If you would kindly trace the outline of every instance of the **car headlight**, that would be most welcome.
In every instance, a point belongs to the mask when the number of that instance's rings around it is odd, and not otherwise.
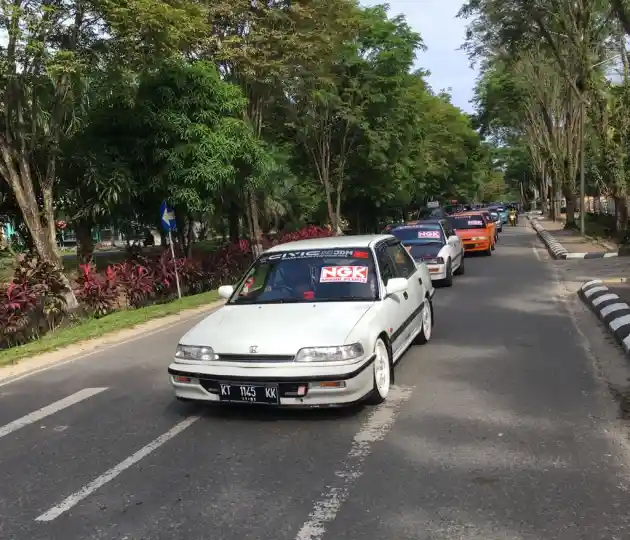
[[[488,240],[488,236],[478,236],[476,237],[472,237],[471,240],[476,241],[483,241]]]
[[[212,361],[216,359],[216,355],[214,351],[211,347],[201,346],[191,346],[178,344],[175,353],[175,363],[203,363]]]
[[[359,343],[354,343],[356,344],[328,347],[309,347],[299,350],[295,358],[295,362],[312,362],[341,361],[350,360],[364,356],[364,351],[363,346]]]
[[[429,259],[425,260],[424,262],[428,264],[444,264],[444,259],[441,257],[435,257],[437,258]]]

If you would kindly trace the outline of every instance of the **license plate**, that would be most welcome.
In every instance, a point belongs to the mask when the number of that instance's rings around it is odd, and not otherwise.
[[[254,385],[226,383],[219,383],[219,393],[220,401],[231,402],[242,402],[266,404],[279,404],[278,386],[274,385]]]

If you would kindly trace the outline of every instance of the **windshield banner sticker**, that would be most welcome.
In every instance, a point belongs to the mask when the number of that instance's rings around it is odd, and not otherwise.
[[[483,221],[477,220],[471,220],[473,221],[468,221],[468,225],[483,225]]]
[[[321,268],[320,283],[341,282],[367,283],[368,279],[368,267],[362,266],[331,266]]]
[[[315,250],[303,251],[287,252],[273,253],[262,255],[259,260],[264,263],[269,261],[280,260],[310,259],[313,258],[355,258],[355,249],[334,249],[332,250]],[[362,255],[360,258],[364,258]]]
[[[440,231],[434,230],[421,230],[417,232],[418,238],[434,238],[439,239],[441,238]]]

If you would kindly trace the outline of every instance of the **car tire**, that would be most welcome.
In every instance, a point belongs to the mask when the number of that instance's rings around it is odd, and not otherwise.
[[[414,340],[414,344],[419,345],[424,345],[430,340],[432,333],[432,329],[434,325],[434,313],[431,299],[427,296],[425,299],[425,303],[422,311],[421,324],[421,328],[420,332]]]
[[[377,405],[384,402],[387,398],[391,387],[391,383],[393,379],[393,369],[391,353],[390,349],[382,338],[378,338],[375,345],[374,352],[376,357],[373,363],[373,388],[366,398],[366,402],[371,405]]]
[[[491,256],[492,254],[492,248],[490,247],[483,253],[487,256]]]
[[[464,253],[463,249],[461,253],[460,265],[456,271],[453,273],[456,275],[463,275],[465,272]]]
[[[447,264],[446,275],[446,279],[445,277],[442,281],[442,285],[446,287],[451,287],[453,284],[453,274],[452,267],[450,259]]]

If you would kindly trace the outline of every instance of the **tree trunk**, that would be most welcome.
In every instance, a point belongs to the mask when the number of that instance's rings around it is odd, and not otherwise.
[[[576,204],[575,196],[572,194],[568,194],[570,195],[565,195],[566,201],[566,219],[565,228],[575,228],[576,226],[575,216]]]
[[[628,225],[628,216],[627,199],[624,195],[620,197],[615,197],[615,214],[616,232],[619,243],[625,243]]]
[[[187,258],[192,258],[192,246],[194,242],[195,237],[194,230],[194,220],[192,215],[188,213],[188,222],[186,244],[186,248],[185,253]]]
[[[87,220],[78,220],[73,223],[77,241],[77,257],[80,264],[91,264],[93,259],[94,244],[92,238],[92,224]]]
[[[240,223],[239,208],[235,201],[232,201],[229,206],[228,212],[228,216],[229,236],[230,242],[235,243],[239,241],[240,237]]]
[[[249,211],[249,219],[251,224],[252,244],[253,255],[256,257],[261,254],[263,249],[262,242],[262,232],[259,223],[258,205],[256,199],[256,194],[254,190],[250,185],[247,189],[247,204]]]

